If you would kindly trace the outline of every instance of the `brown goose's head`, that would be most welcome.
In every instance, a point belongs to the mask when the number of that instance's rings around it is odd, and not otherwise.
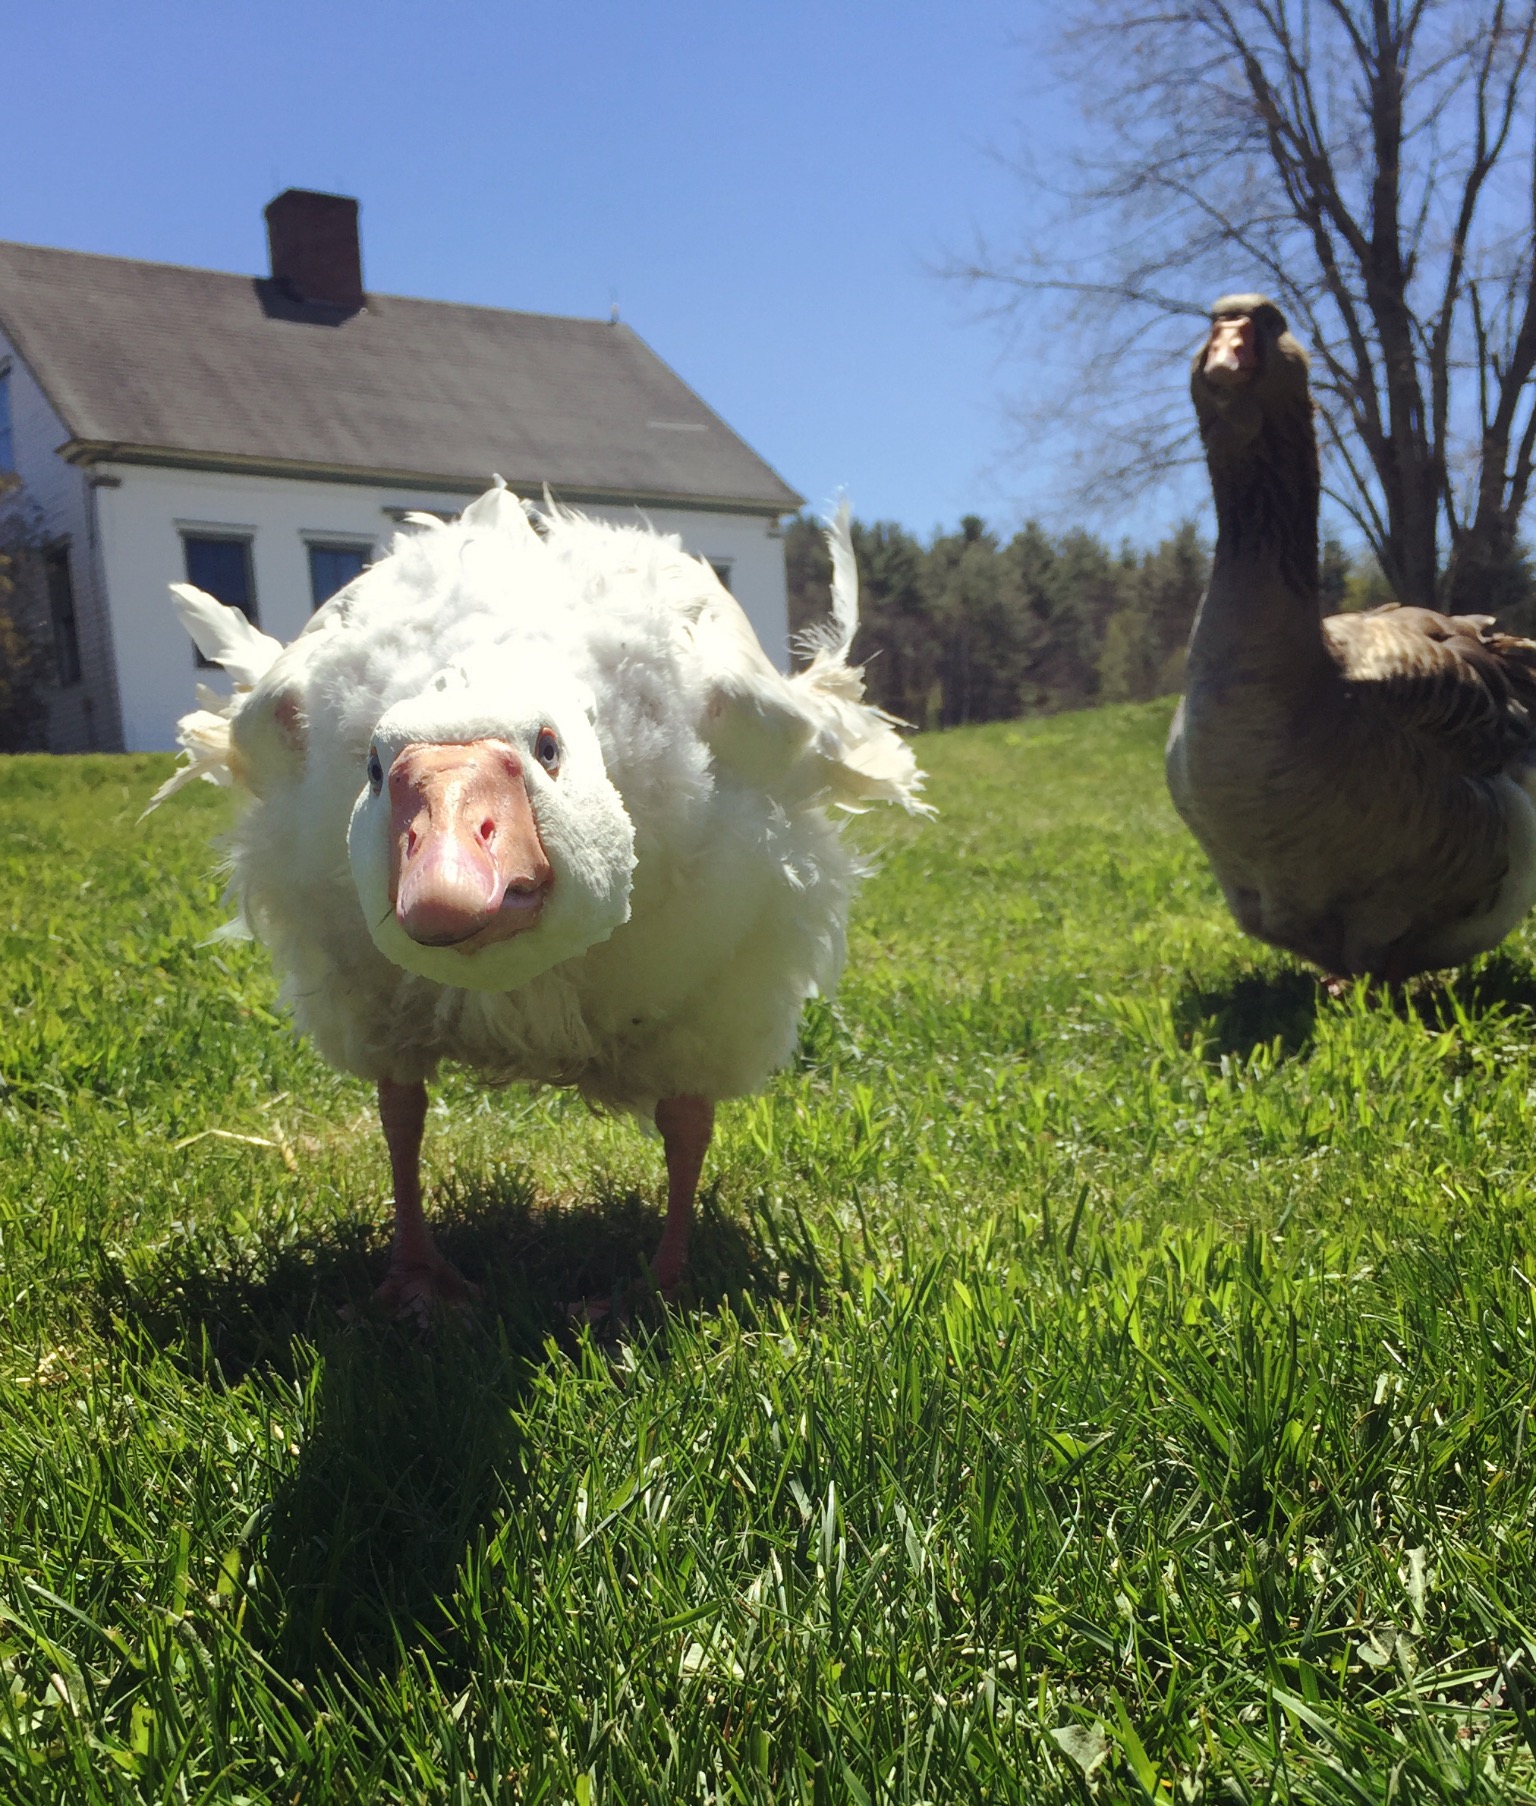
[[[1307,353],[1290,333],[1280,308],[1259,294],[1226,295],[1212,307],[1212,325],[1193,361],[1191,387],[1201,434],[1210,458],[1238,455],[1262,434],[1268,421],[1288,417],[1311,423]]]
[[[1212,308],[1212,325],[1193,361],[1191,388],[1217,509],[1217,560],[1245,559],[1273,565],[1291,588],[1316,607],[1318,514],[1320,479],[1316,426],[1309,387],[1307,354],[1289,332],[1282,312],[1263,295],[1227,295]]]

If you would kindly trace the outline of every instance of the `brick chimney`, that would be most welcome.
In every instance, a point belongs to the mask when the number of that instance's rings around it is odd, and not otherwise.
[[[364,307],[358,222],[359,204],[355,198],[292,188],[278,195],[264,210],[268,233],[272,277],[298,300],[354,311]]]

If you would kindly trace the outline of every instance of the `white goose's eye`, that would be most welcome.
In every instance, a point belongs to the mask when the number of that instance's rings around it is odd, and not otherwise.
[[[560,745],[554,730],[545,726],[539,732],[536,738],[534,748],[535,757],[551,777],[557,776],[560,766]]]
[[[368,778],[372,794],[376,796],[380,794],[383,782],[383,768],[376,748],[370,748],[367,764]]]

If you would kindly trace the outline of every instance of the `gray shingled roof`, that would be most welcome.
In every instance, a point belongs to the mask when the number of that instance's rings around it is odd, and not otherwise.
[[[476,491],[498,470],[514,488],[536,491],[543,482],[572,500],[608,498],[789,512],[802,500],[625,325],[372,294],[365,311],[345,318],[290,301],[267,279],[0,242],[0,323],[64,420],[80,455],[355,476]]]

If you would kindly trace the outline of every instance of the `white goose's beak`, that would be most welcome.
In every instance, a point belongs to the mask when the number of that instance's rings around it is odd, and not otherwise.
[[[415,943],[468,954],[521,933],[537,923],[553,883],[553,874],[528,797],[520,754],[504,741],[484,739],[462,744],[410,743],[392,762],[387,779],[391,817],[388,895],[398,924]]]

